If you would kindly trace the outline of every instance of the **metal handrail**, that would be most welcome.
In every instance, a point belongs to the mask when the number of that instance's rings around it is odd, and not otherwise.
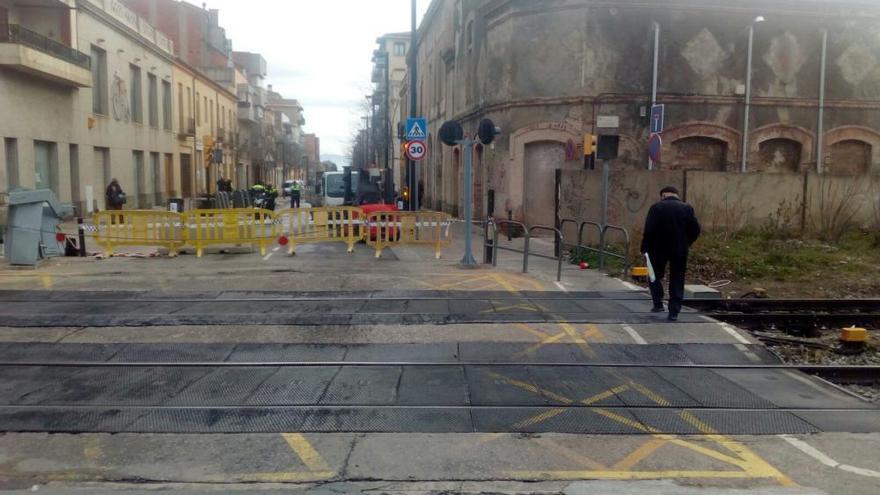
[[[523,267],[523,273],[527,273],[528,263],[528,257],[527,252],[505,247],[499,247],[498,242],[498,226],[507,225],[514,225],[522,227],[524,232],[525,237],[526,247],[528,246],[529,236],[529,229],[525,224],[511,220],[502,220],[495,222],[493,222],[496,227],[493,234],[493,267],[497,265],[497,251],[500,249],[512,252],[524,254]]]
[[[15,43],[24,45],[29,47],[57,57],[86,69],[91,69],[91,60],[90,56],[62,43],[23,27],[17,24],[0,24],[0,43]]]
[[[605,255],[624,260],[624,273],[627,272],[629,265],[629,258],[628,258],[631,240],[628,230],[623,227],[609,224],[602,229],[600,241],[600,246],[602,253],[600,256],[600,268],[604,268],[604,257]],[[616,231],[624,233],[625,245],[624,255],[621,255],[607,251],[607,233],[610,231]]]
[[[529,245],[532,232],[536,230],[542,231],[553,232],[555,235],[556,246],[561,246],[563,241],[563,235],[560,229],[548,226],[537,225],[528,228],[527,232],[528,234],[525,241],[524,256],[524,272],[527,272],[528,262],[528,258],[530,254]],[[557,260],[557,281],[561,281],[562,262],[563,258],[561,251],[557,251],[557,256],[553,257],[537,254],[533,255],[535,256]]]

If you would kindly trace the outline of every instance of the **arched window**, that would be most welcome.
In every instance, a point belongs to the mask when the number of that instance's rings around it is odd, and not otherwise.
[[[791,139],[781,138],[775,138],[764,141],[759,144],[759,150],[757,161],[752,164],[751,171],[781,172],[797,172],[800,167],[803,145],[799,142]]]
[[[727,143],[719,139],[702,136],[690,136],[672,142],[672,157],[664,158],[661,164],[661,169],[672,170],[693,170],[722,171],[726,170],[726,158],[728,154]]]
[[[830,160],[825,166],[826,173],[837,175],[859,175],[867,173],[870,168],[873,149],[869,143],[859,140],[851,139],[837,142],[832,145],[830,151]]]

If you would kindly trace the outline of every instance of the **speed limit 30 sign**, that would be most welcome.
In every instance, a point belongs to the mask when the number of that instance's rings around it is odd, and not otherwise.
[[[418,161],[424,158],[427,152],[427,147],[425,143],[421,141],[408,141],[406,148],[406,153],[407,157],[411,160]]]

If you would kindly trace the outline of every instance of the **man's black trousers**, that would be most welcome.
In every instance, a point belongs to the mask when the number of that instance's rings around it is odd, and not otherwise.
[[[682,257],[678,256],[669,257],[659,254],[653,253],[649,253],[650,258],[656,277],[655,281],[650,284],[650,290],[655,307],[661,307],[664,297],[663,280],[665,276],[667,264],[669,265],[669,303],[668,308],[670,314],[678,315],[681,309],[684,295],[685,274],[687,263],[687,256]]]

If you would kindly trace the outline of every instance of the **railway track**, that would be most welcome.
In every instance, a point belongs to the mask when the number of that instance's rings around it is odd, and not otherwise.
[[[798,335],[817,335],[824,329],[836,329],[852,326],[857,326],[875,330],[880,329],[880,299],[737,299],[688,300],[687,305],[702,312],[707,316],[752,330],[760,330],[775,329]]]

